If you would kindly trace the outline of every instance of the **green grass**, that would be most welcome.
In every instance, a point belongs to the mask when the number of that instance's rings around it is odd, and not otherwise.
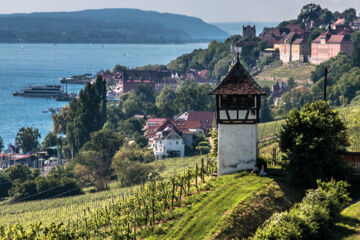
[[[110,185],[110,190],[100,192],[90,193],[90,189],[86,189],[85,194],[77,196],[44,200],[25,202],[13,204],[10,204],[6,202],[0,202],[0,225],[6,225],[20,223],[26,228],[30,226],[30,224],[40,221],[46,225],[59,220],[68,221],[83,216],[85,210],[90,209],[93,211],[100,209],[107,205],[111,204],[116,198],[122,197],[123,194],[129,194],[133,188],[129,187],[125,188],[120,186],[118,182],[112,182]],[[200,162],[205,156],[196,156],[192,157],[178,158],[162,160],[151,163],[162,168],[160,175],[166,178],[181,171],[189,166],[193,166],[196,162]]]
[[[163,160],[158,160],[151,163],[151,165],[158,167],[161,171],[161,176],[165,178],[167,178],[173,175],[175,175],[184,170],[194,167],[196,163],[200,164],[202,158],[204,159],[204,163],[206,163],[206,158],[205,154],[200,156],[196,156],[180,158],[174,158]]]
[[[285,65],[273,68],[262,72],[257,75],[256,78],[257,81],[266,78],[275,78],[273,77],[282,78],[287,78],[293,77],[295,81],[303,81],[307,80],[310,83],[311,72],[315,69],[315,65],[308,64],[304,64],[300,66],[298,66],[295,64],[288,64],[290,65]]]
[[[335,239],[347,240],[351,240],[360,239],[360,201],[350,206],[342,211],[341,220],[337,225],[336,231],[334,231],[336,236]]]
[[[149,233],[150,235],[143,237],[149,239],[209,239],[222,225],[224,220],[238,204],[253,196],[253,194],[269,185],[273,180],[269,178],[263,178],[252,175],[244,175],[242,172],[237,174],[223,176],[213,179],[204,188],[209,190],[189,197],[188,196],[184,207],[178,208],[173,211],[171,219],[159,226],[157,230]]]

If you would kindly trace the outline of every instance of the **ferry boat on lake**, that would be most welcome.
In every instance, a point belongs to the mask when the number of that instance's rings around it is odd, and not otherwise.
[[[33,97],[38,97],[51,98],[60,97],[66,95],[61,85],[45,85],[43,86],[33,86],[27,87],[19,91],[15,91],[13,92],[13,96]]]

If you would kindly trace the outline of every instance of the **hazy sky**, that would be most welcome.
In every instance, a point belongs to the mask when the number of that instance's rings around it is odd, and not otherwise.
[[[145,10],[153,10],[161,12],[166,12],[175,13],[198,17],[207,22],[223,22],[246,21],[282,21],[280,20],[295,18],[303,5],[312,2],[320,4],[323,8],[327,8],[333,11],[337,10],[340,11],[350,7],[360,10],[360,0],[272,0],[0,0],[0,13],[38,12],[41,11],[70,11],[88,9],[113,8],[137,8]]]

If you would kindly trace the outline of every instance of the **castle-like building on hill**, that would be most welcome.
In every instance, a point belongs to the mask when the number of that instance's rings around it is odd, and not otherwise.
[[[253,26],[247,25],[248,26],[243,26],[243,38],[247,38],[251,39],[256,37],[256,27],[254,24]]]

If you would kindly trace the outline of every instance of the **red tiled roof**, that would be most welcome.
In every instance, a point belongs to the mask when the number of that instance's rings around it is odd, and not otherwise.
[[[164,122],[168,119],[166,118],[150,118],[146,121],[149,122]]]
[[[14,154],[6,153],[2,153],[1,152],[0,157],[9,157],[11,161],[12,160],[16,160],[14,161],[24,159],[31,157],[33,155],[25,154],[20,154],[18,153]]]
[[[298,38],[294,40],[292,44],[302,44],[304,41],[304,39],[302,38]]]
[[[201,121],[199,120],[185,120],[179,119],[171,122],[179,129],[200,129],[201,127]]]
[[[289,32],[304,33],[304,28],[303,30],[300,24],[289,24],[284,27],[287,28],[291,31]]]
[[[281,33],[279,28],[278,28],[272,27],[274,28],[270,28],[260,37],[269,37],[273,36],[277,37],[281,37]]]
[[[351,41],[350,36],[349,34],[332,34],[328,32],[326,32],[318,36],[314,41],[313,39],[312,43],[320,43],[321,39],[326,39],[326,43],[331,43],[333,44],[340,43],[348,41]]]
[[[202,128],[207,129],[211,128],[212,126],[212,124],[215,118],[215,114],[214,112],[196,111],[189,111],[188,114],[188,121],[200,121],[201,125]]]

